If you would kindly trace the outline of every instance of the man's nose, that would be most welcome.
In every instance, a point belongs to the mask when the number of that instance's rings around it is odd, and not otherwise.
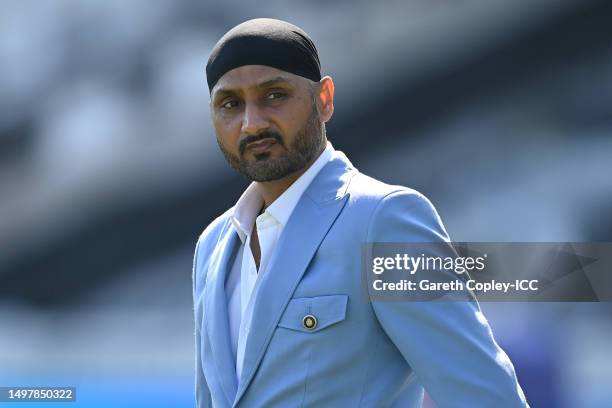
[[[242,134],[249,135],[255,135],[268,128],[269,126],[269,122],[259,107],[255,104],[246,104],[244,111],[244,115],[241,130]]]

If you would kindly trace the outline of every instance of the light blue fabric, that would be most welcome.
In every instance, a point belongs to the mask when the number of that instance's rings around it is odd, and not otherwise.
[[[230,343],[224,284],[240,241],[229,219],[231,209],[212,222],[199,238],[194,259],[194,300],[196,335],[196,399],[198,408],[255,407],[421,407],[424,387],[439,407],[523,407],[527,405],[510,361],[494,341],[491,331],[476,302],[396,302],[366,301],[361,276],[361,245],[366,242],[446,242],[448,236],[432,204],[421,194],[405,187],[388,185],[359,173],[341,152],[336,151],[332,159],[315,178],[298,203],[283,232],[257,294],[241,379],[237,381]],[[304,329],[301,321],[307,313],[318,318],[315,330]]]

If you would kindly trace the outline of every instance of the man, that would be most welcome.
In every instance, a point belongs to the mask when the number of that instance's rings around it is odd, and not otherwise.
[[[333,115],[334,84],[330,76],[321,77],[318,52],[307,34],[298,27],[279,20],[258,19],[239,24],[223,36],[213,49],[206,70],[211,99],[211,113],[219,147],[230,165],[252,182],[235,205],[208,226],[198,240],[194,261],[194,302],[196,326],[196,398],[198,407],[420,407],[424,388],[440,407],[518,407],[527,406],[509,359],[497,345],[476,302],[363,302],[361,280],[361,247],[364,242],[447,242],[449,238],[433,206],[424,196],[409,188],[388,185],[363,175],[326,140],[325,124]]]

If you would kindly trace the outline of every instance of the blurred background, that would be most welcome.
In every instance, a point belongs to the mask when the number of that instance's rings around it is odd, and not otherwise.
[[[324,73],[332,75],[336,84],[336,112],[328,128],[328,138],[362,171],[383,180],[416,188],[433,200],[454,241],[612,241],[612,1],[601,0],[336,1],[290,1],[60,0],[1,0],[0,5],[0,386],[76,385],[78,402],[68,407],[193,407],[194,401],[191,261],[197,236],[213,218],[235,202],[248,183],[229,170],[216,144],[210,121],[204,67],[212,46],[227,29],[251,17],[272,17],[289,20],[308,31],[319,48]],[[612,306],[608,303],[523,304],[489,303],[482,305],[500,344],[510,354],[531,407],[612,407]]]

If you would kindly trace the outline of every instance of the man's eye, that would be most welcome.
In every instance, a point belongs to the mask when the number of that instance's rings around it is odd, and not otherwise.
[[[222,108],[229,109],[233,108],[237,106],[238,106],[238,101],[234,100],[228,100],[221,105]]]
[[[270,92],[266,97],[266,99],[271,100],[281,99],[282,98],[286,96],[286,94],[282,92]]]

